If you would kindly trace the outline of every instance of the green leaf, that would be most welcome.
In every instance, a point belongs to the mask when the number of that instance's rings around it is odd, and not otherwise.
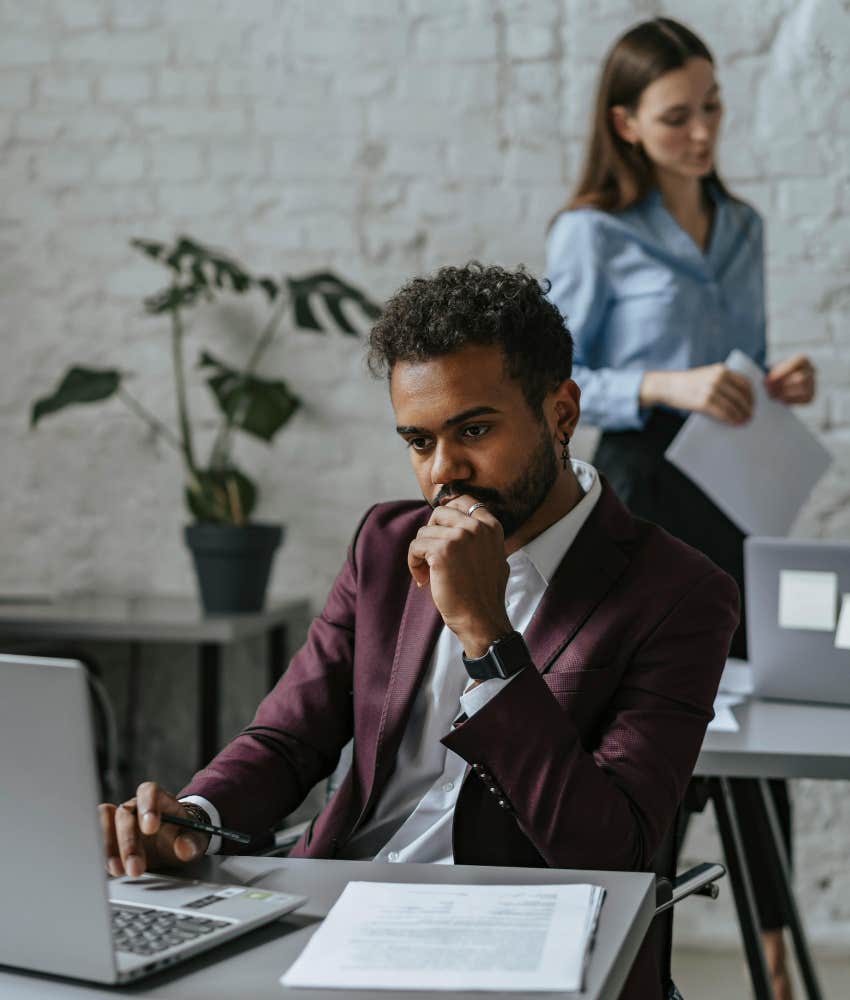
[[[130,244],[144,253],[154,259],[161,259],[166,249],[165,244],[155,241],[138,238],[134,238],[130,240]]]
[[[372,320],[381,315],[381,308],[356,287],[344,281],[331,272],[316,272],[299,279],[288,279],[288,287],[293,300],[296,326],[321,332],[327,332],[315,314],[311,298],[316,296],[322,299],[340,331],[346,335],[357,336],[359,332],[351,323],[342,308],[342,304],[347,301],[352,302]]]
[[[267,442],[271,441],[275,435],[291,418],[300,404],[283,380],[266,380],[233,369],[205,351],[201,356],[198,366],[213,370],[207,380],[221,410],[230,420],[232,425]]]
[[[152,240],[136,239],[131,241],[133,246],[170,268],[175,275],[172,287],[146,300],[147,312],[160,313],[194,303],[201,291],[208,295],[214,289],[242,294],[256,287],[261,288],[271,301],[279,292],[278,284],[267,276],[257,279],[250,275],[236,260],[185,235],[180,235],[171,247]]]
[[[206,276],[206,268],[210,268],[212,285],[221,290],[229,286],[232,291],[240,294],[248,290],[254,284],[254,280],[239,263],[223,254],[185,236],[180,236],[168,258],[168,264],[178,271],[191,273],[197,285],[206,287],[210,283]]]
[[[191,269],[194,261],[203,260],[207,255],[206,249],[200,244],[186,236],[179,236],[177,240],[169,252],[165,260],[169,267],[178,272]]]
[[[118,369],[93,369],[74,366],[67,371],[56,390],[50,395],[37,400],[33,405],[31,413],[31,426],[35,426],[41,418],[71,405],[97,402],[108,398],[115,394],[121,384],[122,374]]]
[[[227,523],[243,523],[248,520],[256,505],[258,492],[255,483],[234,466],[219,470],[199,470],[194,483],[187,484],[185,495],[187,506],[196,520],[204,522]]]
[[[257,284],[261,287],[271,301],[275,299],[279,290],[279,286],[272,279],[265,277],[258,280]]]
[[[194,303],[204,289],[194,284],[186,286],[173,285],[144,299],[144,307],[146,312],[152,315],[156,315],[171,311]]]

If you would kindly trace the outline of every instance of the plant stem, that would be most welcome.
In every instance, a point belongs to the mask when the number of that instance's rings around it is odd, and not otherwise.
[[[278,301],[251,354],[242,375],[243,379],[253,374],[263,355],[271,343],[290,302],[289,290],[281,283]],[[229,455],[231,435],[238,413],[225,415],[215,437],[210,454],[210,468],[223,468]]]
[[[179,439],[170,428],[149,411],[122,386],[118,390],[117,394],[122,401],[130,410],[147,424],[156,435],[160,436],[163,440],[180,453],[184,452]]]
[[[226,480],[226,488],[230,514],[232,522],[237,525],[241,525],[245,523],[245,519],[240,500],[238,489],[235,482],[231,477]]]
[[[197,473],[194,455],[191,426],[189,416],[183,354],[183,340],[184,332],[178,308],[176,306],[171,310],[172,320],[172,353],[181,444],[185,463],[190,474],[195,477]]]
[[[290,302],[289,292],[282,284],[280,289],[279,300],[262,333],[246,365],[245,374],[252,375],[262,356],[270,344],[278,326]]]

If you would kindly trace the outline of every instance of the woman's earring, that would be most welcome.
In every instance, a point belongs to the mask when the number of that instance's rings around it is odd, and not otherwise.
[[[569,435],[565,433],[560,442],[562,446],[561,458],[563,469],[566,470],[569,462]]]

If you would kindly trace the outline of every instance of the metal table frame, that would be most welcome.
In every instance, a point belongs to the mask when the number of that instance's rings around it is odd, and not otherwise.
[[[789,915],[789,928],[806,995],[811,1000],[820,1000],[823,996],[793,889],[790,866],[767,779],[774,778],[850,779],[850,708],[752,699],[733,709],[741,727],[738,733],[708,732],[694,772],[705,779],[706,794],[713,805],[731,879],[733,894],[749,971],[756,1000],[774,1000],[762,946],[754,891],[740,833],[740,822],[731,791],[731,778],[750,778],[759,781],[760,799],[770,836],[764,847],[770,856]]]

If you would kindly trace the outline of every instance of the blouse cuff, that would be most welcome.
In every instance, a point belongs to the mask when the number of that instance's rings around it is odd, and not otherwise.
[[[589,371],[588,390],[585,395],[584,415],[587,422],[604,430],[631,430],[643,428],[650,412],[640,406],[639,394],[645,372],[641,370],[620,370],[604,369],[593,372]]]

